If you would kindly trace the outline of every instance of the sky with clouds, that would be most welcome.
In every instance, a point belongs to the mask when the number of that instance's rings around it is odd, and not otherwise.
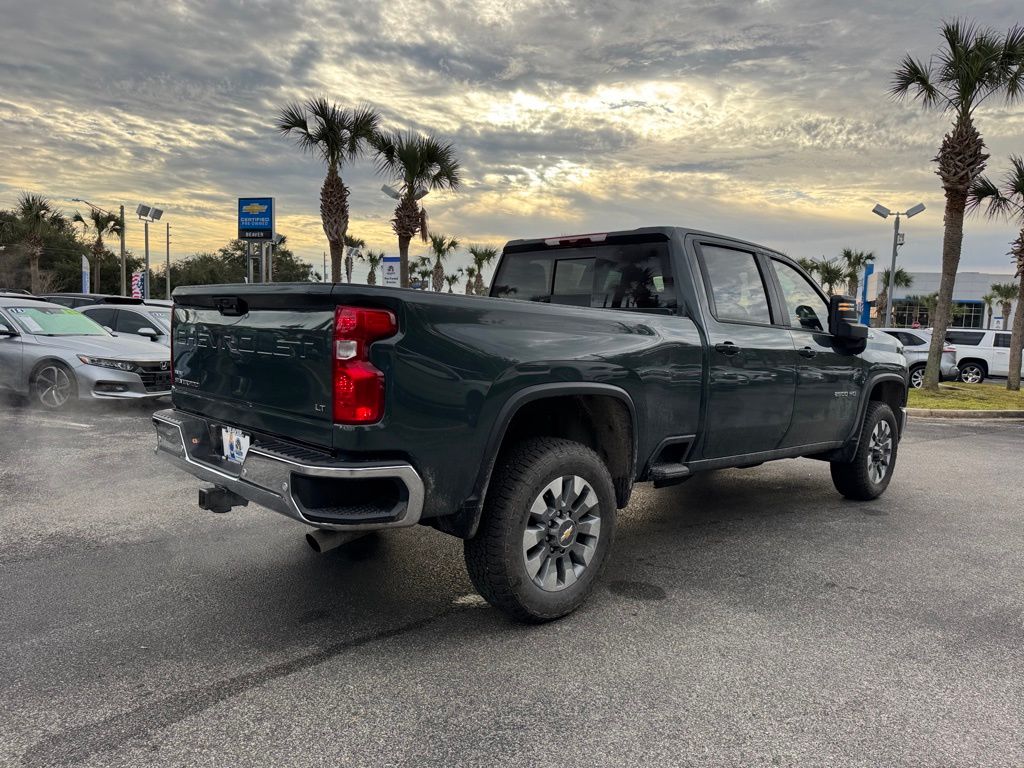
[[[109,208],[146,202],[165,209],[175,258],[218,247],[232,237],[237,196],[269,194],[277,197],[278,223],[298,255],[318,265],[326,246],[317,211],[323,168],[273,131],[274,111],[287,101],[321,93],[348,106],[364,102],[379,108],[386,126],[432,132],[455,143],[466,172],[463,191],[426,197],[432,228],[469,241],[499,245],[511,238],[677,224],[737,235],[802,257],[833,256],[843,247],[872,250],[888,259],[892,225],[869,213],[876,200],[896,210],[924,201],[929,210],[909,223],[900,263],[919,271],[939,268],[943,197],[932,159],[948,123],[944,117],[887,98],[888,74],[907,50],[925,58],[938,47],[938,24],[959,14],[1002,30],[1023,20],[1011,2],[791,0],[705,2],[689,0],[439,0],[339,1],[165,0],[160,4],[85,0],[0,1],[0,207],[12,206],[20,190],[40,191],[72,213],[76,196]],[[342,171],[352,190],[350,230],[376,248],[397,252],[389,221],[393,206],[366,159]],[[1010,152],[1024,153],[1024,107],[991,103],[976,118],[992,154],[990,172],[1000,173]],[[968,224],[961,269],[1009,272],[1008,244],[1016,234],[1011,225],[974,220]],[[142,225],[129,225],[128,246],[141,253]]]

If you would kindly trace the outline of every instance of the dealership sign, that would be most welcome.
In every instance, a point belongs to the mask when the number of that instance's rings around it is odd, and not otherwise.
[[[238,239],[245,240],[265,240],[270,241],[274,239],[275,225],[274,197],[247,197],[238,199]]]
[[[400,256],[385,256],[382,263],[383,277],[383,286],[400,286]]]

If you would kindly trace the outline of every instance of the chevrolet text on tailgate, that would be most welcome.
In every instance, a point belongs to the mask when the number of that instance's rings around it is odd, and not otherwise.
[[[173,409],[154,413],[158,453],[210,485],[199,491],[200,506],[220,513],[252,501],[312,527],[307,540],[321,552],[366,531],[425,523],[464,539],[465,560],[472,582],[488,601],[520,621],[545,621],[565,615],[584,602],[610,553],[618,510],[627,506],[634,483],[674,484],[698,472],[801,456],[829,462],[834,486],[847,498],[870,501],[884,492],[892,476],[905,420],[908,369],[898,341],[858,324],[852,299],[826,296],[796,263],[778,252],[730,238],[671,226],[506,244],[488,298],[356,285],[298,284],[196,286],[176,289],[172,333]]]

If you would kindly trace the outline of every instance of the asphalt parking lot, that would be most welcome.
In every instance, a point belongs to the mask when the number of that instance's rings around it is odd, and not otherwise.
[[[0,764],[13,766],[376,765],[1024,766],[1024,531],[1021,502],[1024,424],[912,421],[892,487],[882,499],[865,505],[846,501],[833,491],[827,465],[803,459],[708,475],[667,490],[640,486],[622,519],[612,560],[592,600],[575,616],[541,627],[515,626],[474,596],[462,563],[460,542],[425,527],[387,534],[318,557],[306,547],[298,524],[255,507],[217,516],[197,510],[195,480],[165,467],[153,454],[147,412],[90,409],[60,417],[2,405],[0,415]]]

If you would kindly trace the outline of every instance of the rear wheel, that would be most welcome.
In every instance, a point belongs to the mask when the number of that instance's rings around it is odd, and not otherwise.
[[[987,371],[981,363],[973,362],[965,362],[960,367],[960,380],[966,383],[982,383],[987,375]]]
[[[891,479],[896,462],[898,443],[898,430],[896,418],[891,408],[883,402],[871,401],[868,407],[861,433],[857,451],[851,462],[831,462],[831,474],[835,487],[843,496],[855,500],[872,500],[881,495],[886,489]]]
[[[920,388],[923,386],[925,373],[925,365],[918,365],[910,369],[909,376],[909,383],[912,388]]]
[[[63,408],[71,401],[77,398],[77,383],[73,372],[61,363],[45,363],[33,373],[31,390],[33,403],[49,410],[59,410]]]
[[[541,622],[558,618],[575,610],[588,597],[610,549],[615,529],[616,506],[613,482],[606,466],[594,452],[582,444],[563,439],[536,438],[522,442],[506,453],[492,480],[478,533],[464,543],[465,560],[472,583],[487,601],[518,621]]]

